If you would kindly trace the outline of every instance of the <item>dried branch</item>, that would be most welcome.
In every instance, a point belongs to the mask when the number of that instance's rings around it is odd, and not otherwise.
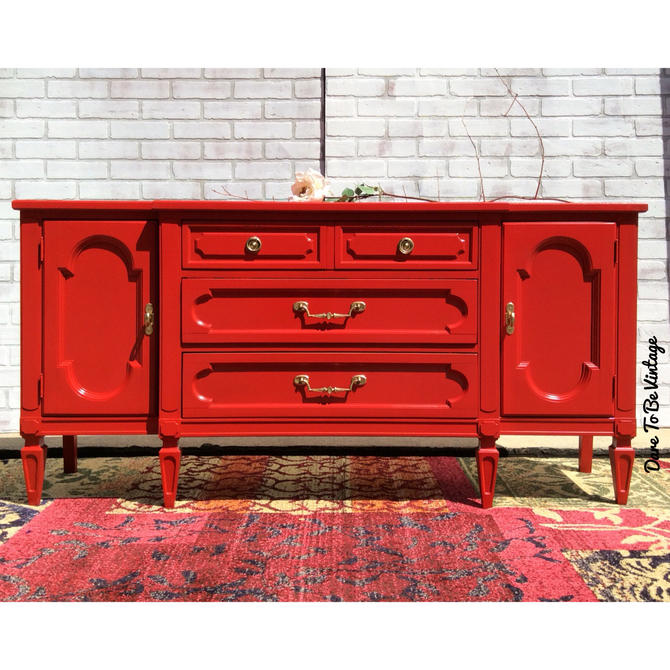
[[[514,104],[517,100],[518,98],[518,94],[515,94],[511,103],[508,109],[503,116],[505,116],[506,117],[510,112]]]
[[[402,198],[421,201],[432,202],[438,202],[434,199],[424,197],[414,196],[410,196],[406,195],[406,193],[402,196],[395,194],[382,190],[381,194],[385,196],[399,199]]]
[[[543,141],[537,125],[533,120],[525,107],[518,99],[518,94],[514,93],[509,85],[500,74],[497,68],[495,68],[496,73],[510,95],[513,99],[511,104],[504,116],[508,115],[514,103],[518,104],[536,131],[540,146],[541,154],[541,159],[540,172],[534,198],[537,199],[540,189],[542,180],[545,158],[545,153]]]
[[[480,159],[477,148],[474,141],[469,132],[465,123],[465,119],[461,118],[461,121],[468,137],[473,147],[475,154],[479,174],[481,194],[481,198],[483,202],[486,202],[482,172]]]
[[[387,197],[401,199],[406,199],[430,202],[438,202],[435,200],[430,198],[415,196],[410,196],[405,193],[402,195],[391,193],[378,186],[378,191],[374,193],[355,195],[350,197],[345,200],[350,202],[367,199],[377,195]],[[340,201],[340,197],[334,196],[334,197],[324,199],[327,201]],[[405,191],[404,186],[403,187],[403,191]]]
[[[570,203],[572,201],[564,199],[549,197],[525,196],[504,195],[489,199],[488,203],[489,202],[493,202],[501,200],[511,199],[532,200],[537,200],[546,201],[544,200],[562,202],[566,203]]]
[[[225,185],[220,186],[224,192],[218,191],[216,189],[212,189],[213,192],[221,195],[225,195],[230,196],[228,197],[232,199],[243,200],[254,200],[249,198],[246,189],[245,192],[245,196],[241,196],[234,194],[227,189]]]

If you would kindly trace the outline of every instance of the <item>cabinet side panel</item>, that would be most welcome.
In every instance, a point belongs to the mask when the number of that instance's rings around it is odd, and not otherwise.
[[[163,217],[159,223],[160,255],[160,285],[158,329],[160,348],[159,358],[160,362],[160,404],[161,414],[167,413],[172,420],[180,407],[181,374],[180,355],[180,302],[181,298],[180,273],[180,231],[179,220],[175,218]]]
[[[42,363],[42,282],[43,265],[41,260],[42,246],[42,227],[39,219],[21,214],[20,239],[21,302],[21,399],[22,419],[26,412],[35,413],[39,410],[39,388]]]
[[[636,373],[637,295],[637,218],[635,214],[619,223],[618,278],[617,353],[617,408],[619,412],[624,412],[631,418],[635,418]]]
[[[500,314],[501,272],[501,226],[499,220],[494,223],[483,220],[481,225],[480,316],[479,332],[480,340],[481,412],[499,418],[500,412],[500,363],[501,351],[500,330],[501,318]]]

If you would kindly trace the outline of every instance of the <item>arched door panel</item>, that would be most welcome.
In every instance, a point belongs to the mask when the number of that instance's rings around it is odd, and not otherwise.
[[[573,415],[595,416],[610,415],[613,410],[613,382],[615,358],[615,253],[616,225],[612,223],[511,223],[504,224],[503,305],[503,413],[508,414]],[[513,333],[506,332],[508,325],[513,325]]]
[[[155,224],[139,221],[45,221],[45,332],[44,413],[51,415],[142,415],[151,413],[150,375],[153,365],[153,337],[145,335],[143,322],[145,306],[152,301],[152,266],[154,262]]]

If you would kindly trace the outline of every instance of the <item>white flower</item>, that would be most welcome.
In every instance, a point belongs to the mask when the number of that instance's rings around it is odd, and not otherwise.
[[[296,172],[295,176],[296,180],[291,189],[294,201],[306,201],[313,200],[318,201],[322,200],[326,197],[332,196],[330,189],[328,180],[316,170],[310,168],[305,172]]]

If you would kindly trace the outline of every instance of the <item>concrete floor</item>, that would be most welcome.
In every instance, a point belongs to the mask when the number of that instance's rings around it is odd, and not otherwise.
[[[475,439],[463,438],[339,437],[253,437],[249,438],[231,437],[181,438],[180,445],[184,447],[193,447],[207,444],[227,447],[248,446],[289,447],[293,446],[372,447],[474,447],[478,444]],[[500,438],[496,443],[512,452],[529,448],[545,450],[578,449],[578,438],[573,436],[566,437],[562,436],[507,435]],[[133,446],[160,447],[161,443],[156,435],[133,435],[106,436],[81,436],[78,440],[78,447],[122,447]],[[0,450],[19,450],[23,443],[18,433],[0,434]],[[662,455],[670,455],[670,428],[663,428],[658,431],[660,439],[659,446]],[[638,429],[638,434],[633,441],[633,446],[639,450],[649,450],[649,435]],[[608,447],[611,442],[611,437],[595,437],[594,448],[599,451]],[[49,436],[45,440],[48,446],[61,447],[61,436]]]

